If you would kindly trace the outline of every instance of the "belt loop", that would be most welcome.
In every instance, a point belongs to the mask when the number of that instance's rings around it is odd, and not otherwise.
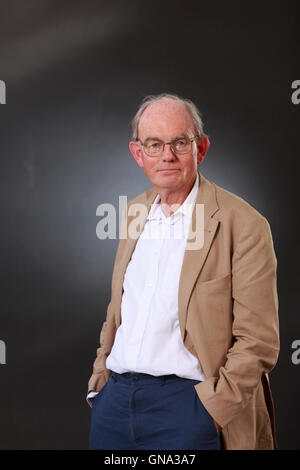
[[[115,381],[113,382],[117,382],[117,378],[115,373],[113,373],[111,375],[113,380]]]

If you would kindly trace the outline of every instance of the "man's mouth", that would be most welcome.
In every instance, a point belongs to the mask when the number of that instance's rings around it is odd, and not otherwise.
[[[179,171],[179,169],[169,168],[171,169],[162,169],[157,171],[169,172],[174,171]]]

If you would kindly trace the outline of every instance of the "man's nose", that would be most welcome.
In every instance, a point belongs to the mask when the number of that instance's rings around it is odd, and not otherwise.
[[[163,156],[163,160],[168,160],[166,161],[173,160],[175,157],[175,155],[171,148],[171,145],[169,144],[165,144],[164,149],[162,156]]]

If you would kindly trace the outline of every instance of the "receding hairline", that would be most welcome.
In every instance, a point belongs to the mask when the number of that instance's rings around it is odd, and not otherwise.
[[[191,100],[183,98],[177,95],[167,93],[163,93],[158,95],[149,95],[144,98],[137,111],[132,121],[132,139],[137,141],[138,137],[138,130],[141,118],[144,112],[150,105],[164,101],[172,101],[183,105],[187,111],[191,118],[196,134],[200,137],[204,137],[203,126],[202,118],[199,110],[195,104]]]

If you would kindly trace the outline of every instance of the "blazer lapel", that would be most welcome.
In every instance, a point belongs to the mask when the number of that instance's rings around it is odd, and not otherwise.
[[[193,211],[190,229],[190,233],[201,230],[201,220],[197,220],[196,213],[196,204],[204,204],[204,241],[202,247],[198,249],[186,249],[185,252],[180,277],[178,295],[178,311],[180,328],[183,342],[185,338],[185,328],[187,316],[187,309],[192,290],[197,279],[200,273],[209,251],[219,224],[219,221],[212,217],[219,208],[216,201],[215,190],[212,184],[202,176],[198,170],[199,178],[199,188],[195,206]]]

